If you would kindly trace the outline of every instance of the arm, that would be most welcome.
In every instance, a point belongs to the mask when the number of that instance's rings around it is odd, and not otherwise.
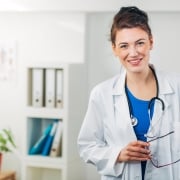
[[[104,138],[103,111],[103,104],[97,91],[93,91],[91,94],[88,107],[85,118],[80,131],[78,139],[78,144],[80,155],[87,163],[91,163],[95,165],[100,174],[112,176],[119,176],[122,172],[124,165],[124,163],[117,163],[117,160],[121,147],[113,146],[109,146]]]
[[[106,143],[106,139],[104,137],[104,129],[103,120],[104,112],[103,103],[100,98],[100,94],[96,90],[91,93],[90,99],[87,112],[78,138],[78,143],[80,155],[87,163],[91,163],[95,165],[100,174],[105,175],[119,177],[123,172],[125,162],[146,160],[150,158],[148,148],[149,144],[141,141],[130,142],[126,147],[110,146]]]

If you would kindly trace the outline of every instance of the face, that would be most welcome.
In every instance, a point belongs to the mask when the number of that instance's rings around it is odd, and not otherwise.
[[[149,37],[148,33],[140,28],[123,28],[125,29],[118,30],[116,34],[115,44],[113,45],[112,46],[114,53],[120,60],[120,61],[127,71],[132,72],[141,72],[148,67],[150,50],[152,49],[152,46],[153,42],[152,37]]]

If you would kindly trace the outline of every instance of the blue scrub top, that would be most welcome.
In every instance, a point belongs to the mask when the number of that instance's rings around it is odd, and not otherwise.
[[[150,101],[142,100],[137,98],[131,93],[127,87],[125,89],[132,109],[131,110],[131,114],[135,117],[136,117],[138,121],[137,125],[133,127],[137,138],[138,140],[145,141],[147,140],[145,136],[144,136],[147,132],[149,128],[150,124],[150,120],[148,112],[148,106]],[[146,160],[145,162],[141,162],[142,171],[142,175],[143,179],[144,180],[144,176],[146,164]],[[150,117],[152,118],[154,106],[154,104],[152,104],[150,111]]]

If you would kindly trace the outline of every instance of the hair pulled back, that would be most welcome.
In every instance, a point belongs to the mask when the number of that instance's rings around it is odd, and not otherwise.
[[[152,36],[151,29],[148,23],[148,16],[146,12],[142,10],[141,10],[135,6],[130,6],[126,7],[122,7],[119,11],[114,17],[113,22],[111,29],[111,36],[110,36],[112,44],[115,44],[115,40],[117,31],[122,29],[125,28],[131,28],[138,27],[147,32],[150,37]]]

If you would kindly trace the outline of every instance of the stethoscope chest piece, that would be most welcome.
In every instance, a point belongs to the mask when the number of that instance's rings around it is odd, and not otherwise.
[[[138,121],[136,117],[131,117],[131,122],[132,126],[136,126],[138,123]]]

